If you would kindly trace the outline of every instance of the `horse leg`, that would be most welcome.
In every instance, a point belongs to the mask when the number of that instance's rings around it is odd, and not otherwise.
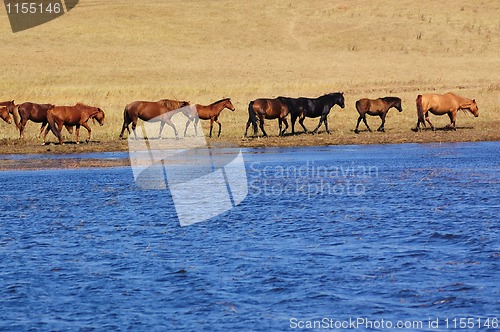
[[[245,131],[244,136],[245,137],[247,137],[247,133],[251,123],[251,121],[250,116],[247,122]]]
[[[169,126],[173,128],[175,135],[176,139],[179,139],[177,130],[175,124],[174,126],[174,122],[173,124],[170,119],[165,119],[165,123],[169,125]],[[161,134],[161,130],[163,127],[164,123],[163,121],[160,129],[160,136]]]
[[[432,131],[436,130],[435,129],[435,128],[431,122],[430,123],[429,112],[426,112],[425,115],[425,119],[429,124],[430,126]]]
[[[448,127],[456,131],[456,112],[451,111],[447,113],[450,119],[450,124],[446,127]]]
[[[380,132],[385,132],[385,128],[384,128],[386,113],[382,113],[380,116],[380,117],[382,121],[382,122],[378,129],[376,130]]]
[[[196,137],[198,136],[197,129],[198,124],[199,120],[199,117],[196,117],[193,124],[194,130],[195,131],[195,135]]]
[[[127,130],[129,135],[130,135],[130,131],[129,126],[130,122],[128,122],[125,120],[124,119],[124,123],[123,123],[121,132],[119,136],[120,139],[123,138],[123,135],[125,131],[126,128]]]
[[[133,119],[132,124],[132,128],[134,135],[135,139],[138,139],[136,131],[136,128],[138,119]],[[127,127],[128,129],[128,124]]]
[[[217,119],[219,118],[215,118],[215,122],[218,124],[219,128],[218,133],[218,137],[220,137],[221,131],[221,124],[219,120]]]
[[[165,122],[161,121],[160,123],[160,127],[158,137],[156,138],[161,139],[161,135],[163,128],[165,124]],[[177,133],[176,136],[177,138]]]
[[[28,119],[21,118],[21,120],[19,124],[20,138],[20,139],[24,139],[24,129],[27,123]]]
[[[327,133],[330,134],[330,132],[328,128],[328,122],[327,117],[325,117],[324,124],[325,124],[325,128]]]
[[[38,132],[37,138],[40,138],[43,131],[44,131],[45,127],[47,124],[47,122],[42,122],[39,133]],[[24,130],[24,125],[23,127],[23,132]],[[24,134],[23,137],[24,139]]]
[[[210,125],[209,138],[212,138],[212,132],[214,119],[212,118],[210,118]]]
[[[363,121],[369,132],[373,132],[372,131],[367,122],[366,115],[365,113],[363,116]]]
[[[45,145],[46,141],[46,137],[48,134],[50,130],[50,126],[47,126],[45,130],[45,132],[43,138],[43,143],[41,144]]]
[[[302,127],[303,128],[305,133],[308,133],[308,131],[303,122],[304,122],[305,118],[305,116],[303,117],[299,117],[299,123]]]
[[[266,137],[268,136],[264,129],[264,117],[262,116],[260,116],[260,128],[263,133],[263,136]]]
[[[293,136],[295,134],[294,127],[297,117],[296,115],[291,115],[291,126],[292,131],[291,132]]]
[[[285,136],[284,135],[289,126],[287,121],[285,117],[282,120],[282,121],[285,125],[285,127],[283,131],[281,132],[281,136]]]
[[[79,136],[80,126],[78,123],[76,126],[76,144],[77,144],[81,143],[79,141]],[[61,127],[60,132],[62,129]]]
[[[86,128],[88,131],[88,137],[86,141],[86,143],[90,143],[89,142],[91,138],[91,129],[89,125],[86,122],[81,125]]]
[[[188,136],[187,135],[187,131],[188,127],[192,120],[190,119],[188,119],[186,123],[184,134],[184,137]]]
[[[59,125],[58,123],[58,131],[57,135],[56,135],[59,140],[60,145],[63,145],[64,144],[62,136],[62,131],[63,123],[62,121]]]
[[[360,115],[357,120],[356,129],[355,127],[354,133],[357,133],[355,134],[359,133],[359,129],[358,131],[359,125],[360,123],[363,118],[361,115]]]
[[[325,120],[326,116],[322,115],[317,126],[312,132],[312,134],[316,134],[318,130],[322,124]]]

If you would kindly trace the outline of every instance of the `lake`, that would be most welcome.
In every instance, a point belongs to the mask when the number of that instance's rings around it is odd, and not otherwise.
[[[496,330],[500,316],[500,221],[500,142],[423,144],[243,149],[248,195],[237,205],[222,214],[186,227],[181,228],[170,190],[143,190],[135,181],[131,167],[30,171],[1,171],[2,199],[0,241],[0,331],[30,330],[235,331],[285,331],[305,328],[380,330],[405,326],[413,330],[457,330],[465,323],[471,330]]]

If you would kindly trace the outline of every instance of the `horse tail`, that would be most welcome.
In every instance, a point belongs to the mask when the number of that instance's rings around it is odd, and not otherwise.
[[[20,105],[15,105],[15,106],[14,110],[12,114],[14,119],[14,122],[17,128],[20,129],[21,124],[20,123],[19,117],[20,111]]]
[[[253,129],[254,131],[254,135],[256,135],[258,131],[257,120],[257,118],[253,107],[254,103],[254,101],[251,101],[249,104],[248,108],[249,116],[249,120],[252,124]]]
[[[126,105],[128,106],[125,106],[123,115],[124,117],[124,124],[132,122],[132,120],[130,116],[128,110],[129,112],[128,107],[130,105]]]
[[[57,138],[61,141],[61,134],[56,125],[54,115],[51,109],[47,113],[47,121],[49,125],[51,130]]]
[[[356,109],[361,116],[362,111],[361,110],[361,100],[357,100],[355,105]]]
[[[426,127],[425,118],[422,105],[422,95],[419,94],[417,97],[416,102],[417,112],[418,118],[418,122],[423,124],[424,127]]]

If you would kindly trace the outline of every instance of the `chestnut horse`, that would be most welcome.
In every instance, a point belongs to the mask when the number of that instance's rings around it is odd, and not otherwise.
[[[137,140],[136,128],[138,119],[145,121],[156,122],[161,121],[158,138],[161,138],[161,133],[165,123],[166,123],[174,129],[176,138],[178,138],[178,134],[175,126],[171,121],[172,116],[181,111],[186,112],[186,109],[181,109],[186,106],[189,106],[189,102],[185,101],[180,101],[163,99],[156,102],[144,101],[135,101],[127,105],[124,110],[124,122],[119,137],[122,138],[126,128],[129,135],[130,133],[129,124],[132,123],[132,129]]]
[[[14,111],[16,106],[14,102],[14,100],[10,101],[0,102],[0,107],[5,107],[8,113],[13,115],[14,121],[17,127],[19,121]],[[2,115],[2,119],[8,123],[8,124],[12,123],[10,116],[6,116],[5,119]],[[10,121],[9,121],[6,119],[10,119]]]
[[[48,123],[47,118],[47,111],[55,107],[55,105],[51,104],[39,104],[28,102],[26,102],[18,105],[18,111],[20,118],[18,126],[20,133],[20,139],[24,139],[24,130],[26,125],[29,120],[36,123],[41,123],[40,131],[37,136],[39,139],[45,127]],[[74,133],[73,132],[73,127],[69,126],[65,126],[70,134]],[[50,127],[47,127],[44,136],[45,138],[50,130]]]
[[[370,99],[364,98],[357,101],[355,105],[359,115],[354,133],[359,133],[358,127],[362,119],[369,132],[373,131],[368,126],[366,118],[366,114],[373,116],[378,116],[381,118],[382,122],[377,131],[385,132],[385,127],[384,129],[386,115],[389,109],[393,107],[397,109],[400,112],[402,112],[401,99],[397,97],[385,97],[381,98],[375,99]]]
[[[13,123],[12,122],[12,119],[10,115],[10,113],[7,107],[3,106],[0,106],[0,118],[1,118],[6,122],[9,124]]]
[[[417,124],[413,131],[420,131],[420,124],[426,126],[425,122],[426,120],[434,131],[435,128],[429,119],[429,112],[435,115],[442,115],[447,114],[450,119],[450,124],[445,127],[447,128],[451,128],[456,131],[456,117],[458,110],[468,111],[476,117],[479,117],[479,111],[475,99],[470,99],[458,96],[452,93],[445,94],[426,94],[417,96],[416,103],[418,118]]]
[[[260,128],[264,136],[268,136],[264,128],[264,119],[278,119],[279,127],[279,136],[283,136],[288,127],[288,123],[285,117],[288,115],[289,111],[287,104],[282,98],[279,97],[275,99],[257,99],[249,103],[248,110],[249,114],[249,118],[247,122],[244,136],[246,137],[250,124],[252,124],[254,132],[254,135],[256,135],[258,131],[257,126],[257,116],[260,123]],[[285,123],[285,127],[282,131],[282,123]]]
[[[88,137],[86,141],[88,143],[91,137],[91,129],[87,123],[89,119],[97,120],[100,125],[103,126],[105,115],[102,109],[78,103],[74,106],[57,106],[47,111],[47,119],[51,130],[58,139],[60,144],[63,144],[61,132],[63,126],[76,126],[76,144],[79,144],[79,131],[81,125],[88,130]],[[45,136],[44,138],[44,144],[45,142]]]
[[[198,104],[195,104],[193,108],[188,108],[190,109],[184,133],[185,137],[189,125],[194,119],[194,128],[196,136],[197,134],[197,126],[199,119],[206,120],[210,120],[210,130],[209,137],[212,138],[213,123],[216,122],[219,127],[218,133],[218,137],[220,137],[221,131],[221,124],[218,118],[223,109],[227,108],[232,111],[235,111],[235,109],[230,99],[231,98],[225,98],[206,106]]]

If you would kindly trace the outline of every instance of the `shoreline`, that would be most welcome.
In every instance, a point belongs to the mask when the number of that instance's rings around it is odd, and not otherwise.
[[[0,141],[0,171],[63,169],[122,167],[130,167],[130,158],[114,157],[106,158],[86,157],[82,154],[105,153],[119,153],[128,152],[128,140],[124,140],[98,141],[76,144],[71,142],[63,145],[52,143],[45,145],[38,144],[34,141],[4,140]],[[274,148],[345,145],[404,144],[453,143],[495,141],[500,141],[500,133],[492,131],[479,131],[472,129],[460,129],[456,131],[438,130],[433,132],[427,129],[417,133],[377,133],[363,132],[359,134],[343,135],[320,133],[316,135],[304,134],[281,137],[274,136],[266,137],[254,137],[235,139],[207,139],[208,146],[220,144],[226,146],[244,148]],[[43,158],[43,155],[57,155],[57,158]],[[29,158],[30,155],[36,155],[36,158]]]

